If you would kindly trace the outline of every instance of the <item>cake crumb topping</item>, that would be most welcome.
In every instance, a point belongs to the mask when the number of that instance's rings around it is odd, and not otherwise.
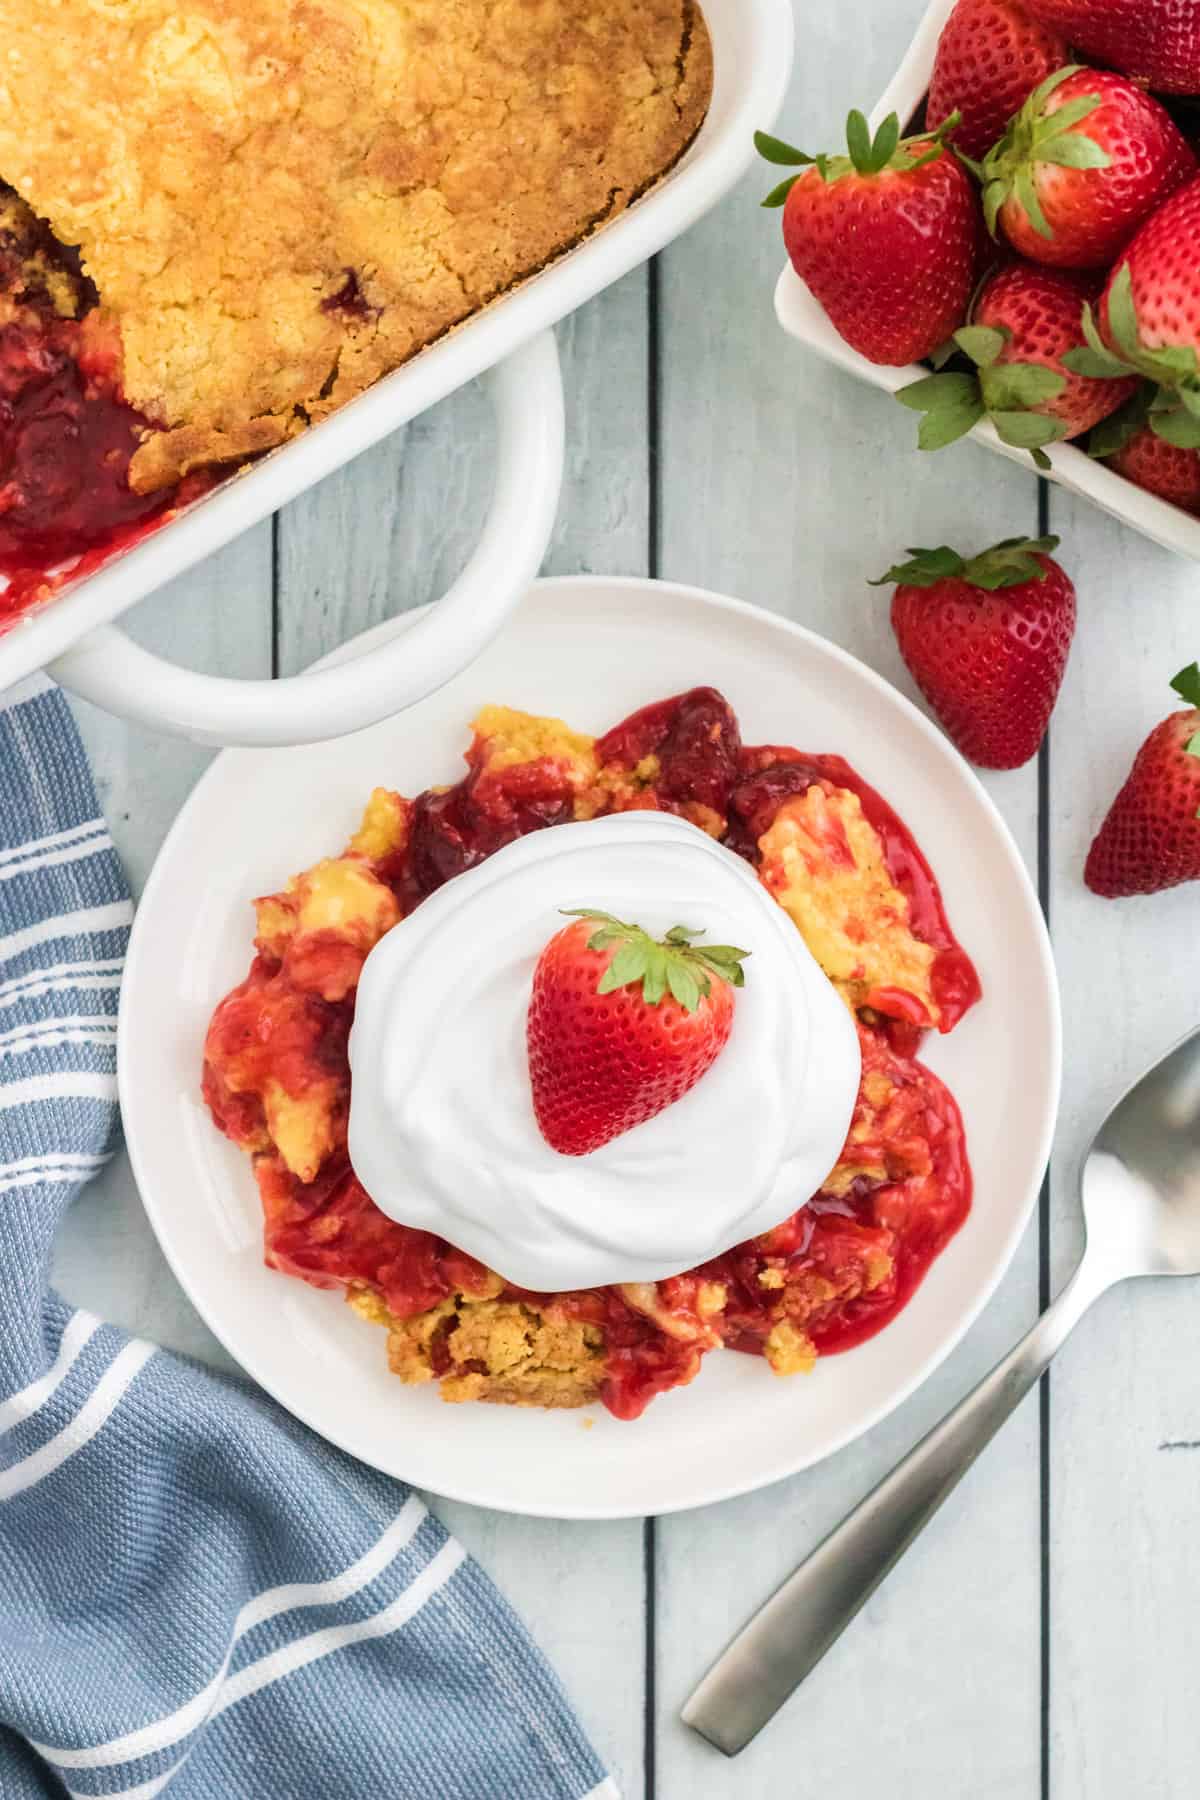
[[[0,0],[0,172],[80,259],[121,339],[125,398],[162,430],[149,433],[129,466],[134,491],[156,491],[196,467],[265,451],[330,411],[621,211],[680,156],[701,123],[711,90],[710,42],[692,0],[422,0],[191,0],[185,12],[163,0],[59,0],[40,7]]]

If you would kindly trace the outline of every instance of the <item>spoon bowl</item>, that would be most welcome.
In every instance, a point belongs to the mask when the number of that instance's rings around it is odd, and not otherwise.
[[[1088,1237],[1087,1260],[1111,1268],[1113,1281],[1134,1276],[1200,1274],[1200,1031],[1187,1036],[1136,1082],[1107,1115],[1084,1161],[1080,1183]]]

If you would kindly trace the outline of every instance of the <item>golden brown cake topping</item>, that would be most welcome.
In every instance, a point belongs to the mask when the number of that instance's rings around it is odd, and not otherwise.
[[[264,450],[335,407],[623,208],[680,155],[701,122],[710,92],[709,40],[691,0],[308,0],[192,0],[185,11],[163,0],[0,0],[0,172],[67,244],[76,245],[123,342],[125,396],[168,431],[143,445],[130,470],[135,489],[160,487],[195,465]]]

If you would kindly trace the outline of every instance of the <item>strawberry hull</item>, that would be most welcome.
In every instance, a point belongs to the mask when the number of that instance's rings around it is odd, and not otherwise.
[[[1155,542],[1200,562],[1200,521],[1169,501],[1140,488],[1071,443],[1047,445],[1048,478],[1086,499]],[[892,395],[930,372],[918,363],[899,368],[870,363],[842,340],[818,303],[788,263],[781,274],[775,293],[776,315],[785,330],[827,360]],[[940,34],[953,8],[954,0],[932,0],[899,70],[871,115],[872,130],[893,110],[904,125],[919,115],[927,94]],[[989,423],[981,422],[970,433],[980,442],[1029,469],[1029,452],[1004,444]],[[944,453],[952,469],[952,454]]]

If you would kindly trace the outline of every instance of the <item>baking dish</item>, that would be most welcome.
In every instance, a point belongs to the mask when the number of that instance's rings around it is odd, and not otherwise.
[[[710,110],[692,147],[672,172],[620,218],[412,359],[337,412],[253,466],[245,467],[148,538],[74,584],[0,640],[0,691],[40,667],[70,690],[140,723],[212,744],[268,745],[312,741],[360,729],[421,699],[468,664],[498,630],[541,563],[554,521],[562,472],[563,402],[552,324],[667,244],[711,207],[734,183],[753,157],[752,130],[774,120],[790,71],[793,32],[791,0],[706,0],[703,10],[713,44],[714,84]],[[496,481],[481,542],[454,585],[416,629],[355,663],[273,681],[246,681],[196,674],[140,649],[113,622],[120,613],[472,378],[485,373],[497,420]]]
[[[1200,521],[1171,504],[1144,491],[1068,443],[1046,447],[1051,466],[1047,476],[1158,543],[1200,561]],[[781,326],[791,335],[838,366],[892,394],[929,371],[921,367],[894,368],[872,364],[846,344],[789,263],[780,276],[775,293],[775,310]],[[900,68],[871,115],[872,130],[893,110],[904,124],[914,116],[927,91],[939,36],[955,0],[931,0]],[[970,436],[1030,469],[1029,452],[1004,444],[988,421],[976,424]]]

